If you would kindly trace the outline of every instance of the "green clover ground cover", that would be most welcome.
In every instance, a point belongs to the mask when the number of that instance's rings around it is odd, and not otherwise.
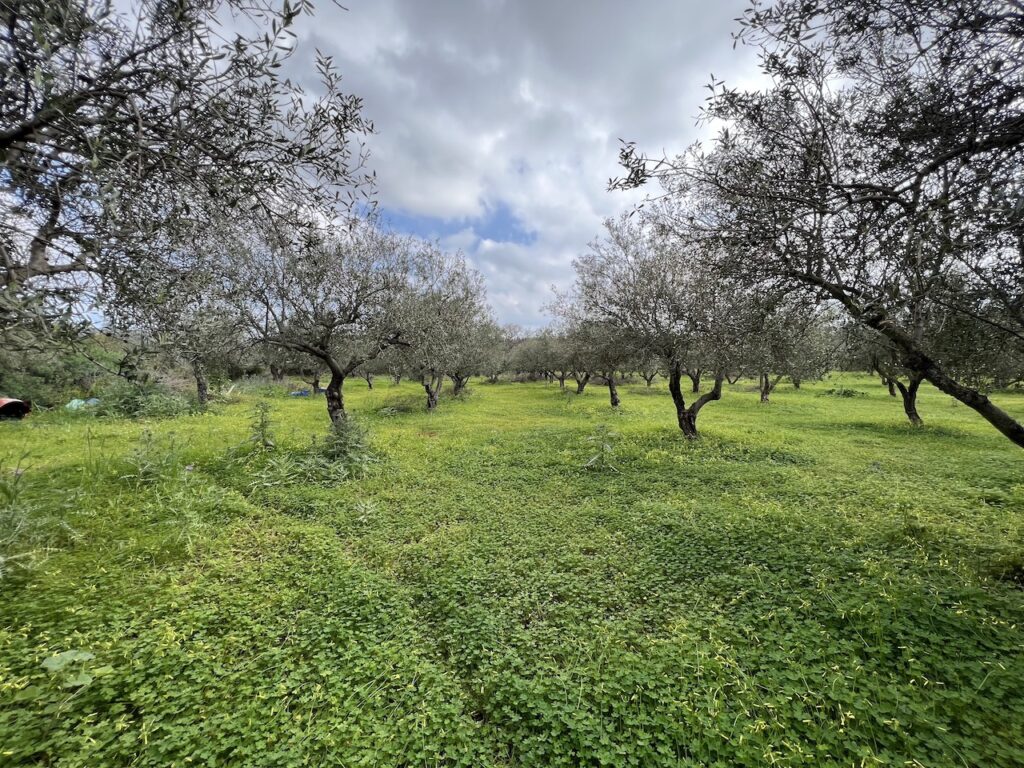
[[[409,408],[418,388],[350,386],[347,401],[368,428],[375,459],[345,473],[300,462],[327,421],[320,400],[271,398],[275,450],[245,454],[255,396],[211,414],[141,422],[47,414],[0,426],[4,575],[0,582],[0,765],[682,766],[827,765],[1018,766],[1024,763],[1024,465],[1018,451],[965,409],[932,390],[921,393],[922,431],[905,426],[899,403],[866,377],[838,377],[797,391],[780,386],[766,407],[743,381],[702,413],[703,441],[690,445],[675,428],[665,388],[623,387],[623,407],[614,414],[597,386],[579,398],[542,384],[476,384],[470,398],[445,402],[433,416]],[[1006,395],[999,402],[1024,416],[1024,396]],[[867,394],[840,398],[837,386]]]

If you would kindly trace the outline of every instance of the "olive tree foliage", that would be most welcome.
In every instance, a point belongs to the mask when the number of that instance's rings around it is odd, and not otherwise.
[[[502,374],[514,369],[514,358],[516,347],[522,336],[522,332],[519,327],[513,324],[500,325],[495,323],[485,323],[478,337],[478,342],[482,347],[478,370],[479,374],[485,377],[489,383],[498,383]]]
[[[632,339],[635,348],[658,355],[665,364],[679,428],[687,438],[698,438],[697,417],[704,406],[721,398],[726,371],[736,364],[743,350],[743,341],[752,329],[750,294],[739,285],[704,268],[709,254],[675,236],[644,215],[607,220],[605,236],[594,241],[587,252],[575,260],[576,279],[574,291],[581,316],[615,326]],[[698,368],[713,372],[714,382],[710,390],[688,405],[680,383],[687,370]]]
[[[360,99],[343,92],[329,58],[318,58],[319,92],[312,97],[282,75],[296,18],[313,10],[308,0],[138,0],[128,5],[94,0],[26,0],[1,4],[0,15],[0,156],[4,160],[0,201],[0,321],[5,335],[28,334],[120,301],[144,300],[152,276],[177,268],[172,257],[181,242],[220,217],[290,220],[298,210],[344,206],[369,185],[358,136],[373,128],[362,116]]]
[[[415,260],[411,283],[412,289],[403,305],[403,322],[406,329],[404,354],[408,370],[418,377],[425,390],[427,411],[436,409],[444,377],[451,376],[464,384],[479,362],[481,328],[491,321],[482,275],[467,265],[463,254],[445,252],[433,244],[423,244]]]
[[[224,257],[224,269],[230,273],[231,298],[252,341],[303,355],[321,363],[330,375],[325,391],[329,419],[338,426],[346,417],[343,395],[344,381],[361,367],[394,346],[406,346],[413,335],[408,310],[419,247],[412,239],[384,232],[371,221],[355,221],[327,236],[301,235],[286,242],[274,237],[240,239]]]
[[[507,346],[505,331],[489,314],[485,308],[484,314],[471,321],[464,340],[453,357],[447,373],[453,384],[453,393],[457,395],[465,391],[471,377],[475,375],[495,376],[501,372]]]
[[[718,245],[716,269],[746,281],[802,288],[833,301],[854,321],[884,338],[900,367],[972,408],[1015,444],[1024,447],[1024,427],[989,399],[985,391],[1005,377],[997,348],[1020,349],[1024,336],[1024,98],[1024,12],[1019,3],[996,0],[777,0],[753,3],[743,18],[740,39],[762,48],[762,67],[774,85],[761,92],[742,92],[714,82],[706,116],[726,125],[711,149],[696,148],[679,157],[650,161],[628,144],[621,153],[628,175],[613,186],[633,186],[658,177],[670,198],[689,201],[690,215]],[[692,211],[711,198],[720,204],[713,217]],[[999,338],[999,344],[970,348],[986,336]],[[964,377],[960,365],[968,359],[975,374]]]
[[[204,408],[209,400],[211,374],[224,374],[248,344],[234,308],[227,299],[220,284],[209,271],[197,268],[185,274],[169,276],[158,285],[150,284],[151,295],[148,301],[119,304],[110,315],[110,328],[120,337],[137,346],[139,353],[161,357],[184,364],[195,380],[197,403]]]

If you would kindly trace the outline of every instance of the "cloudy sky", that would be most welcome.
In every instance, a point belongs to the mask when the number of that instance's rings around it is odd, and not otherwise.
[[[551,286],[568,287],[572,278],[571,261],[600,230],[602,219],[637,203],[640,195],[606,191],[608,178],[617,175],[619,137],[635,141],[650,154],[681,149],[702,134],[695,121],[711,74],[740,86],[757,81],[754,51],[732,47],[731,31],[747,0],[639,0],[633,4],[606,0],[344,0],[347,12],[320,0],[315,17],[299,26],[299,45],[292,72],[310,71],[314,48],[334,57],[348,90],[361,96],[378,132],[370,139],[371,165],[378,177],[378,206],[393,228],[440,241],[449,248],[461,249],[486,278],[490,301],[500,320],[534,328],[548,322],[541,308],[551,297]]]

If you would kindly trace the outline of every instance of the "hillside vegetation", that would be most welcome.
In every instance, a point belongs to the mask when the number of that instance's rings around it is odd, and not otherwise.
[[[357,443],[345,461],[322,461],[323,402],[265,389],[199,415],[140,422],[52,412],[0,425],[3,491],[0,522],[6,557],[0,591],[0,764],[80,766],[143,765],[347,766],[1020,765],[1024,762],[1024,481],[1015,447],[961,405],[927,387],[918,400],[928,427],[913,428],[876,378],[835,376],[797,390],[781,384],[769,405],[760,405],[753,381],[741,381],[704,413],[702,440],[687,441],[671,421],[672,404],[663,381],[621,387],[622,407],[613,411],[600,387],[578,397],[547,384],[472,384],[469,394],[424,413],[420,386],[347,386],[347,405],[368,431],[369,455]],[[1003,394],[997,401],[1018,417],[1024,414],[1024,394]],[[271,406],[260,425],[259,400]]]

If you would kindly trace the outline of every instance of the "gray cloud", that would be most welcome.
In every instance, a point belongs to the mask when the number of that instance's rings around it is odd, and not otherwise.
[[[655,0],[628,5],[608,0],[480,0],[473,2],[406,0],[347,0],[348,12],[322,2],[315,17],[299,27],[300,48],[290,67],[293,74],[305,80],[314,47],[333,57],[349,90],[362,96],[378,131],[369,141],[372,167],[378,172],[378,201],[385,211],[448,222],[446,245],[462,248],[487,279],[491,301],[502,320],[535,327],[546,322],[540,307],[550,300],[550,285],[568,286],[572,278],[571,260],[599,232],[602,219],[636,204],[641,195],[606,192],[607,179],[617,174],[618,138],[635,140],[648,151],[679,150],[701,135],[696,119],[711,72],[732,82],[757,79],[754,51],[732,47],[731,32],[746,0],[707,2]],[[489,212],[507,210],[533,238],[525,243],[513,232],[487,225]]]

